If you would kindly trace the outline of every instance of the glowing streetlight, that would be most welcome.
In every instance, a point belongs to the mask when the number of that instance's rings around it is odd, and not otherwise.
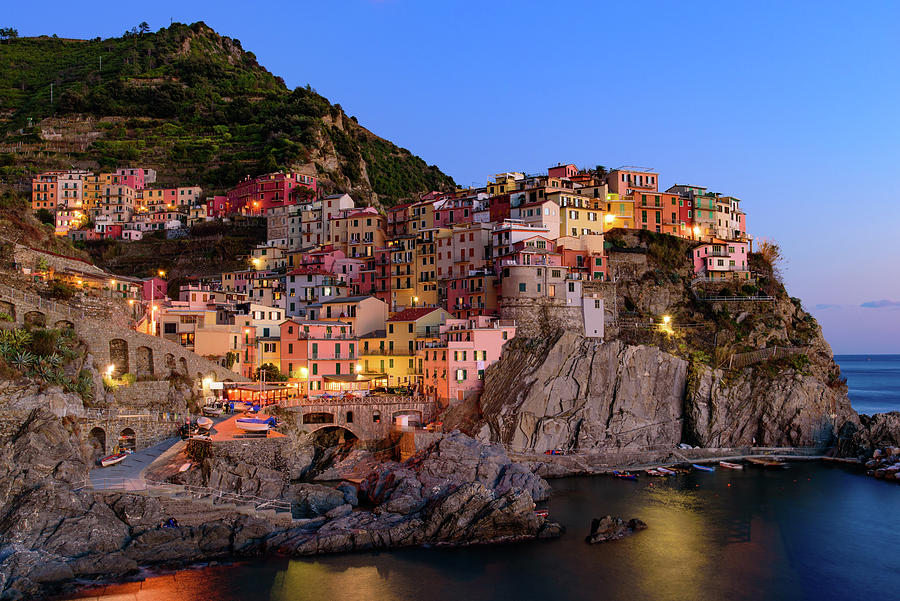
[[[212,377],[207,377],[202,380],[203,387],[208,389],[211,385],[213,381]]]
[[[664,315],[663,318],[663,323],[667,325],[669,324],[671,320],[671,316],[667,315]]]
[[[363,367],[362,364],[358,363],[357,363],[355,367],[356,374],[362,372]]]
[[[107,366],[106,370],[106,374],[107,378],[111,378],[115,369],[115,364],[111,364]]]
[[[612,224],[615,220],[615,215],[609,214],[607,214],[604,219],[607,224]]]
[[[111,287],[115,287],[116,284],[116,280],[114,279],[110,279],[109,283]]]
[[[694,226],[693,229],[693,233],[695,236],[699,236],[701,232],[701,230],[699,226]]]
[[[158,272],[158,276],[161,278],[165,277],[166,273],[164,270],[159,270]]]
[[[308,368],[306,367],[301,367],[300,370],[300,377],[305,380],[308,376]]]
[[[419,299],[416,295],[412,300],[413,300],[413,304],[414,306],[418,303]]]

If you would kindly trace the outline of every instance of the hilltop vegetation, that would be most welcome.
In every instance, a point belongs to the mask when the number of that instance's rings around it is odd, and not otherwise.
[[[189,26],[177,23],[153,33],[130,32],[119,39],[68,40],[47,37],[9,39],[0,45],[0,133],[4,152],[0,156],[0,179],[26,179],[31,171],[71,165],[108,169],[128,163],[156,168],[163,183],[197,184],[211,192],[226,189],[244,176],[303,166],[320,177],[326,191],[347,191],[370,202],[388,205],[432,189],[448,189],[453,180],[408,151],[372,134],[310,87],[289,90],[283,80],[259,65],[253,53],[243,50],[239,40],[221,36],[201,22]]]

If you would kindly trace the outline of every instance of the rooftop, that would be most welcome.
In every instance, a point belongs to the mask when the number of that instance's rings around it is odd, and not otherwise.
[[[412,308],[408,308],[401,311],[388,319],[387,322],[396,322],[415,321],[428,314],[439,309],[435,307],[414,307]]]

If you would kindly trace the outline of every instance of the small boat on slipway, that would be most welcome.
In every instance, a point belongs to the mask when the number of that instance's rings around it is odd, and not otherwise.
[[[224,414],[224,408],[219,404],[211,404],[203,407],[202,411],[204,415],[211,416],[220,416]]]
[[[197,427],[202,430],[208,430],[212,427],[213,423],[212,419],[208,417],[202,416],[197,418],[196,423]]]
[[[266,432],[273,426],[277,425],[277,421],[273,416],[266,419],[262,419],[253,417],[244,417],[236,419],[235,423],[237,428],[249,432]]]
[[[770,469],[785,469],[788,467],[785,462],[777,459],[759,458],[747,458],[747,461],[754,466]]]
[[[735,470],[743,470],[743,465],[725,461],[720,461],[719,464],[723,468]]]
[[[665,476],[672,476],[677,474],[677,472],[673,470],[663,467],[658,467],[654,469],[661,474]]]
[[[99,462],[102,467],[107,467],[119,463],[125,459],[130,453],[125,452],[121,452],[123,453],[118,453],[107,456],[100,459]]]
[[[692,467],[697,470],[708,472],[712,472],[716,471],[714,466],[710,466],[698,464],[692,464]]]
[[[638,475],[627,472],[621,472],[616,470],[612,472],[613,476],[617,478],[631,480],[636,480]]]

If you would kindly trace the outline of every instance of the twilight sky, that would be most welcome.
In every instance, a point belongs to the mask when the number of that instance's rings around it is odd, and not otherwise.
[[[303,2],[155,1],[142,11],[120,2],[37,2],[5,5],[0,26],[15,26],[23,36],[58,33],[61,37],[114,37],[145,19],[154,31],[174,20],[189,23],[202,20],[223,34],[238,38],[267,68],[293,86],[310,84],[373,131],[436,164],[462,184],[482,183],[493,173],[511,170],[538,172],[560,161],[585,166],[641,165],[659,170],[662,187],[678,182],[699,185],[743,199],[751,236],[779,241],[788,259],[784,269],[788,290],[816,315],[836,353],[900,353],[900,255],[898,240],[900,176],[900,78],[896,76],[900,39],[896,33],[900,4],[854,3],[706,2],[441,2],[404,0]]]

